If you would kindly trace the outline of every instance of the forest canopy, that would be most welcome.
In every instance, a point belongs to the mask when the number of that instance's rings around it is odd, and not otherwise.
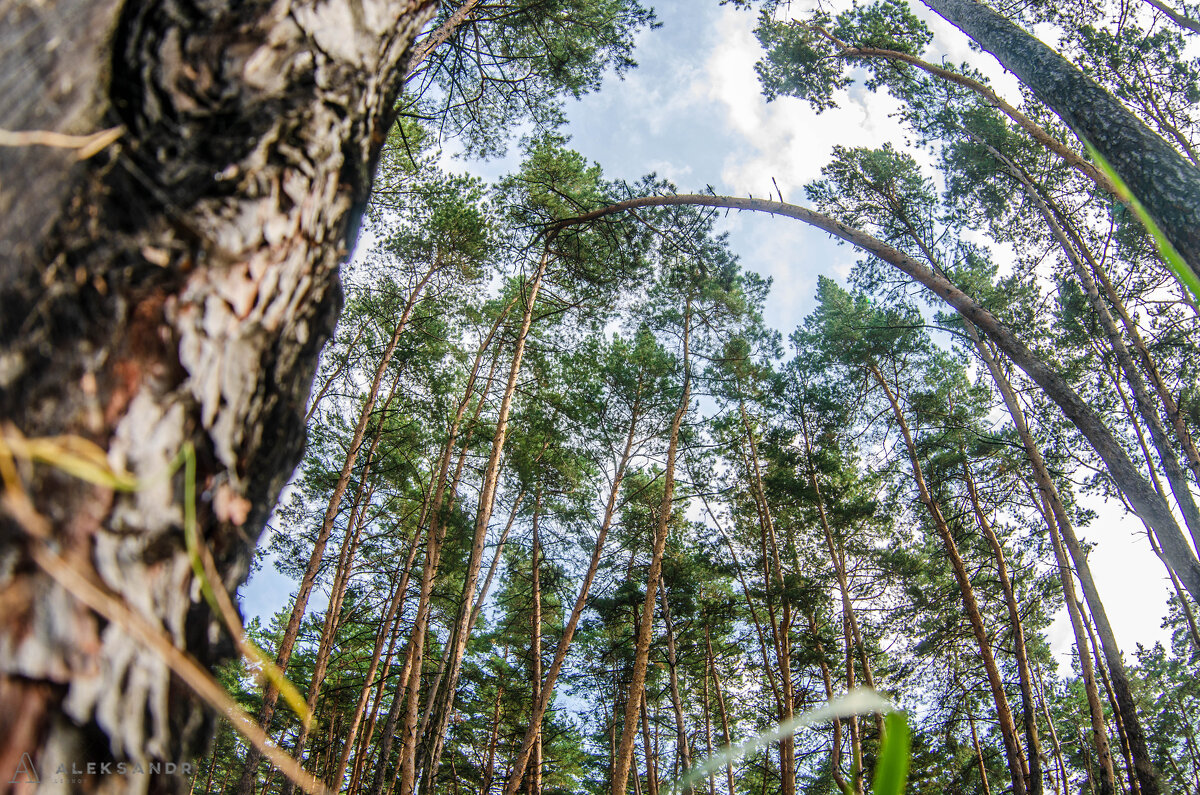
[[[362,163],[336,171],[330,196],[359,180],[362,207],[337,197],[357,252],[339,251],[318,316],[287,327],[316,372],[307,398],[226,419],[239,396],[273,395],[272,371],[221,358],[186,333],[150,332],[172,365],[153,376],[188,395],[186,433],[83,434],[141,485],[98,484],[108,497],[95,537],[139,526],[152,470],[136,451],[153,438],[169,467],[160,544],[82,552],[102,582],[124,558],[174,560],[173,612],[137,609],[174,634],[164,642],[211,666],[228,710],[171,663],[127,663],[173,694],[146,731],[114,729],[141,695],[72,707],[77,675],[32,668],[21,641],[0,642],[6,677],[55,683],[25,735],[0,745],[0,759],[59,760],[42,715],[59,715],[97,744],[97,760],[136,761],[195,754],[189,773],[136,786],[199,792],[499,793],[869,793],[888,731],[882,711],[837,715],[687,775],[720,753],[863,687],[905,712],[912,740],[906,793],[1188,793],[1200,786],[1200,624],[1199,291],[1199,7],[1154,1],[983,4],[967,0],[817,4],[731,0],[720,16],[754,26],[757,88],[772,103],[805,103],[817,125],[844,104],[893,109],[895,140],[837,143],[790,202],[777,182],[718,193],[715,175],[678,169],[686,141],[658,142],[676,174],[627,175],[574,146],[571,103],[608,92],[669,29],[639,0],[455,0],[432,12],[394,73]],[[28,453],[7,430],[0,457],[8,490],[5,520],[31,549],[4,553],[53,579],[53,540],[75,526],[50,508],[71,456]],[[231,212],[211,211],[202,227],[172,221],[121,228],[183,306],[198,288],[184,247],[157,249],[145,235],[160,228],[207,247]],[[739,250],[743,216],[769,214],[754,234],[826,235],[846,247],[800,246],[763,276]],[[1097,525],[1120,515],[1158,562],[1153,572],[1093,567]],[[1162,626],[1162,643],[1122,647],[1107,606],[1166,585],[1167,613],[1144,597],[1143,622]],[[175,162],[172,145],[140,150],[128,120],[129,151],[99,153],[97,195],[131,186],[119,163]],[[275,187],[229,166],[221,191],[293,209],[287,174]],[[227,323],[261,322],[270,286],[218,289]],[[169,299],[133,292],[122,334],[188,315]],[[276,418],[304,438],[303,457],[275,507],[288,455],[265,455]],[[802,311],[777,312],[780,275],[819,269]],[[0,321],[5,340],[21,340],[71,300],[56,291],[21,323]],[[259,237],[226,244],[271,251],[290,240],[262,209]],[[49,382],[20,368],[0,359],[0,387]],[[192,698],[206,702],[211,733],[180,717]],[[169,185],[176,202],[205,179],[196,167]],[[288,594],[279,612],[262,611],[263,581]],[[110,289],[134,288],[150,267],[139,260]],[[83,604],[125,632],[122,608]],[[103,389],[149,377],[128,363]],[[315,190],[295,193],[297,213],[318,212]],[[94,308],[116,299],[90,285],[78,290]],[[118,604],[137,604],[136,586],[110,587]],[[273,471],[246,469],[249,444]],[[86,599],[56,578],[62,599]],[[74,246],[90,232],[67,224]],[[84,789],[116,786],[90,775]]]

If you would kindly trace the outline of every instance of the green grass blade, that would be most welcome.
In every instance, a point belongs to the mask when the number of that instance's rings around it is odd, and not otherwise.
[[[1141,203],[1101,154],[1089,143],[1085,141],[1089,153],[1099,169],[1108,176],[1116,188],[1120,199],[1128,205],[1150,234],[1162,258],[1168,267],[1176,276],[1196,297],[1200,299],[1200,278],[1187,264],[1177,250],[1150,216]]]
[[[835,698],[818,708],[799,715],[788,721],[771,728],[740,744],[725,746],[692,770],[670,788],[669,792],[677,792],[697,782],[727,765],[805,727],[816,725],[833,719],[875,712],[890,712],[895,709],[894,705],[870,689],[858,688],[839,698]]]
[[[908,777],[910,762],[911,736],[905,713],[896,711],[888,714],[885,720],[885,731],[875,772],[872,788],[872,795],[902,795]]]

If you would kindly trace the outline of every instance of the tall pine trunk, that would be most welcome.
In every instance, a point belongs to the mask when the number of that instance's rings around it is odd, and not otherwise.
[[[310,596],[324,559],[324,553],[338,514],[342,500],[348,487],[381,386],[402,334],[423,290],[440,265],[435,260],[414,287],[407,299],[401,315],[375,369],[371,385],[367,392],[337,481],[332,492],[282,638],[275,662],[281,670],[286,671],[291,658]],[[238,786],[238,795],[248,795],[254,787],[260,756],[258,749],[250,747]],[[259,722],[264,728],[269,727],[279,694],[278,689],[269,679],[265,687]],[[372,449],[377,445],[382,428],[380,422]],[[303,727],[302,736],[307,735],[307,727]],[[395,392],[395,384],[388,401]]]
[[[636,640],[634,666],[627,692],[624,727],[612,778],[610,795],[624,795],[632,760],[638,714],[638,705],[643,694],[652,635],[656,590],[661,573],[662,559],[672,512],[675,481],[675,471],[680,429],[689,408],[691,380],[689,349],[692,317],[690,296],[686,302],[683,320],[683,386],[679,404],[674,414],[670,428],[665,470],[663,496],[659,508],[644,601]]]
[[[608,532],[616,513],[620,491],[634,447],[635,438],[641,414],[641,381],[639,381],[639,392],[631,408],[630,425],[623,450],[614,473],[604,513],[590,560],[571,613],[555,650],[554,656],[544,681],[540,686],[534,703],[529,725],[518,749],[509,778],[505,787],[505,795],[515,795],[529,759],[546,711],[552,699],[555,685],[573,640],[575,631],[586,607],[590,590],[599,566]]]
[[[1041,764],[1042,750],[1037,728],[1036,712],[1033,693],[1033,679],[1029,662],[1019,604],[1009,574],[1004,550],[981,504],[979,494],[965,454],[963,460],[963,473],[974,515],[996,561],[997,571],[1009,618],[1010,629],[1013,635],[1014,657],[1017,665],[1022,701],[1022,714],[1029,768],[1029,790],[1032,795],[1042,795],[1043,781]]]
[[[937,502],[929,490],[922,471],[916,446],[903,411],[896,396],[878,368],[873,363],[868,369],[888,400],[904,441],[921,502],[929,513],[949,559],[986,673],[996,710],[1014,794],[1023,795],[1028,791],[1027,775],[1016,738],[1016,730],[1008,701],[970,578],[948,525]]]
[[[473,596],[484,544],[498,483],[501,458],[507,434],[507,424],[527,338],[532,321],[534,308],[550,256],[548,243],[525,297],[524,314],[515,344],[508,380],[502,400],[480,494],[467,577],[463,587],[464,597]],[[414,646],[413,663],[409,676],[401,753],[401,773],[397,792],[401,795],[413,795],[417,769],[416,747],[422,662],[430,596],[440,554],[440,544],[445,531],[439,524],[439,532],[430,534],[431,545],[437,539],[437,554],[428,553],[418,608],[417,623],[411,642]],[[470,614],[469,604],[452,633],[452,648],[464,649]],[[457,660],[453,660],[447,688],[452,692],[457,680]],[[444,726],[436,726],[435,738],[441,736]]]
[[[1063,507],[1044,460],[1034,439],[1012,386],[989,347],[979,336],[973,325],[968,320],[965,327],[980,356],[984,361],[999,391],[1025,449],[1040,492],[1043,514],[1055,553],[1061,582],[1080,659],[1091,724],[1093,743],[1101,769],[1101,795],[1111,795],[1115,790],[1115,778],[1103,715],[1086,637],[1074,596],[1074,585],[1069,565],[1062,546],[1061,537],[1070,531],[1069,519]],[[1064,522],[1068,523],[1066,532],[1061,529]]]

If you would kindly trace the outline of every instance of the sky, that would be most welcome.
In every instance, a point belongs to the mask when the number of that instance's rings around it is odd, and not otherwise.
[[[817,115],[804,100],[785,98],[766,103],[753,68],[761,50],[753,34],[754,15],[708,0],[645,0],[654,5],[662,27],[640,34],[635,57],[640,65],[622,80],[608,78],[599,92],[567,105],[569,145],[603,166],[606,177],[634,180],[651,171],[674,182],[681,192],[698,192],[709,186],[722,194],[766,196],[781,192],[785,201],[804,204],[803,186],[819,176],[835,145],[877,147],[889,142],[926,162],[928,157],[909,146],[892,98],[853,87],[841,95],[838,108]],[[843,283],[859,254],[799,222],[746,213],[732,214],[720,223],[745,268],[773,278],[764,319],[786,337],[813,308],[817,277],[824,275]],[[1090,558],[1116,637],[1129,658],[1139,643],[1148,646],[1169,636],[1160,626],[1169,589],[1164,569],[1151,550],[1141,525],[1117,504],[1084,497],[1083,502],[1100,516],[1080,534],[1095,545]],[[935,33],[932,61],[943,55],[954,62],[969,61],[988,76],[1000,94],[1017,105],[1020,98],[1017,81],[987,55],[972,51],[965,36],[916,2],[913,6]],[[296,587],[266,564],[241,590],[245,614],[266,617],[282,608]],[[493,179],[516,168],[513,157],[485,163],[451,161],[447,167]],[[1064,608],[1049,629],[1051,646],[1062,663],[1069,658],[1072,635]],[[325,595],[314,594],[309,610],[324,610]],[[795,2],[792,7],[800,13],[809,3]],[[371,237],[364,234],[359,246],[371,245]]]

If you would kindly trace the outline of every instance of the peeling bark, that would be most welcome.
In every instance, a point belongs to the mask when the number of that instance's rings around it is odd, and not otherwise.
[[[121,126],[122,138],[88,160],[78,161],[74,152],[37,146],[0,151],[0,419],[27,437],[77,434],[107,449],[110,465],[131,470],[144,487],[118,495],[43,466],[28,471],[24,487],[52,529],[57,549],[202,663],[212,664],[231,654],[195,584],[181,531],[181,475],[163,476],[186,441],[197,445],[199,530],[230,593],[241,583],[264,522],[302,453],[304,408],[321,347],[330,334],[341,302],[337,270],[354,240],[381,144],[389,128],[410,42],[434,10],[432,0],[298,0],[289,5],[153,2],[6,3],[0,50],[0,129],[81,133]],[[31,731],[0,738],[0,758],[29,751],[42,771],[74,761],[187,762],[211,733],[210,722],[163,660],[116,625],[97,620],[31,564],[23,530],[8,506],[0,516],[0,591],[10,607],[0,619],[0,714],[27,716]],[[87,780],[86,790],[130,792],[186,788],[188,778],[114,775]]]

